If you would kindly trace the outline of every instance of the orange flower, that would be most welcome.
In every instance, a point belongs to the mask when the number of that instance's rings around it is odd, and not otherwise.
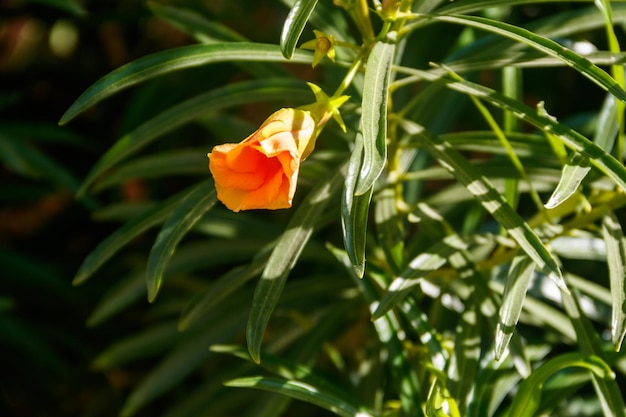
[[[253,133],[238,144],[229,143],[215,146],[209,154],[209,168],[214,178],[218,198],[231,210],[236,211],[254,209],[278,209],[291,207],[295,192],[300,164],[310,153],[313,149],[317,134],[316,121],[309,111],[291,108],[283,108],[274,113]]]

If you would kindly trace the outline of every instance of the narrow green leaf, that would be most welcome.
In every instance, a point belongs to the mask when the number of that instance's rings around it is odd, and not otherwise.
[[[208,44],[210,43],[231,42],[250,42],[247,38],[219,22],[210,20],[204,15],[190,9],[182,8],[179,6],[168,6],[148,1],[147,4],[151,11],[157,16],[165,20],[177,28],[194,37],[197,41]],[[234,64],[242,69],[255,78],[287,77],[291,74],[278,64],[273,64],[261,62],[237,62]]]
[[[545,205],[546,209],[552,209],[558,206],[573,195],[579,188],[582,182],[590,170],[591,169],[589,160],[583,156],[575,152],[570,158],[567,163],[563,168],[560,180],[557,186]]]
[[[495,359],[499,361],[508,345],[521,314],[522,309],[527,290],[534,273],[535,263],[524,254],[515,257],[512,262],[509,269],[504,290],[495,337]]]
[[[292,217],[285,231],[279,239],[271,255],[255,290],[247,327],[247,342],[249,351],[252,358],[256,363],[260,363],[261,346],[265,330],[285,284],[288,274],[295,265],[306,244],[311,236],[319,218],[323,213],[330,199],[338,190],[345,178],[346,163],[334,177],[321,181],[306,197]]]
[[[420,384],[413,366],[408,360],[409,355],[403,343],[405,331],[401,326],[393,311],[389,311],[383,316],[373,321],[379,339],[384,345],[397,391],[405,415],[420,417],[424,414],[420,405],[423,400],[420,394]],[[368,303],[372,313],[379,301],[378,291],[370,278],[361,279],[356,275],[351,267],[347,253],[327,243],[327,247],[339,262],[346,268]],[[383,277],[372,275],[372,279],[377,280],[376,285],[385,286]]]
[[[508,413],[508,417],[533,417],[540,404],[543,385],[551,376],[564,369],[575,367],[585,368],[598,377],[604,379],[613,379],[614,375],[609,366],[600,357],[584,355],[579,353],[571,353],[558,356],[543,364],[538,368],[525,380],[521,383]]]
[[[97,247],[87,256],[81,265],[74,279],[73,284],[77,285],[82,283],[95,273],[103,264],[117,253],[122,248],[136,237],[165,220],[180,202],[191,190],[186,190],[159,203],[138,217],[132,220],[127,222],[121,227],[99,243]]]
[[[449,89],[476,96],[498,107],[508,110],[513,111],[516,116],[542,130],[554,135],[563,141],[568,147],[590,159],[592,164],[611,179],[626,192],[626,168],[618,161],[604,150],[579,133],[549,117],[540,114],[535,110],[519,102],[506,97],[484,86],[466,81],[457,81],[444,76],[435,75],[424,71],[402,67],[395,70],[416,75],[421,79],[444,83]]]
[[[79,195],[85,192],[92,183],[101,175],[120,161],[132,155],[149,144],[155,139],[176,128],[195,119],[201,118],[208,113],[245,103],[268,100],[283,100],[287,97],[292,97],[297,101],[311,93],[304,83],[295,80],[285,79],[263,79],[265,80],[248,81],[215,89],[182,102],[155,116],[118,140],[98,161],[91,169],[78,192]],[[240,141],[237,137],[228,141]]]
[[[220,302],[253,278],[262,272],[267,262],[267,259],[262,259],[245,266],[236,267],[212,282],[208,289],[199,294],[190,301],[184,308],[179,321],[179,328],[182,332],[202,317]]]
[[[120,417],[129,417],[136,414],[139,410],[173,388],[188,376],[214,354],[207,347],[213,344],[229,342],[236,335],[240,333],[245,319],[245,311],[234,307],[210,318],[211,323],[179,336],[179,340],[175,347],[170,351],[156,367],[152,368],[145,378],[135,386],[126,401],[120,413]]]
[[[381,317],[403,300],[406,295],[416,286],[420,283],[423,278],[433,271],[443,266],[451,255],[461,250],[465,250],[469,246],[458,235],[454,234],[446,237],[441,241],[433,245],[426,251],[420,254],[410,262],[406,269],[397,277],[391,282],[376,309],[372,315],[372,319],[375,320]]]
[[[206,44],[180,47],[149,55],[127,64],[102,77],[86,90],[70,107],[60,119],[59,125],[65,124],[98,102],[122,90],[157,76],[182,69],[220,62],[247,61],[274,61],[281,62],[285,60],[277,46],[268,44],[238,42],[234,43]],[[311,53],[297,50],[290,62],[305,63],[311,63]]]
[[[96,192],[104,188],[119,184],[132,179],[146,179],[166,177],[170,177],[178,175],[206,175],[207,171],[207,165],[206,148],[201,149],[169,150],[169,151],[132,160],[125,164],[117,167],[109,172],[102,180],[97,182],[94,187],[94,191]]]
[[[561,179],[545,206],[550,209],[558,206],[576,192],[585,177],[590,170],[590,164],[589,160],[576,152],[563,168]],[[611,95],[607,95],[599,115],[596,131],[594,138],[594,143],[609,153],[613,147],[619,129],[619,125],[617,121],[617,100]]]
[[[33,146],[31,146],[21,137],[13,137],[0,132],[0,160],[10,169],[22,175],[39,180],[44,180],[67,189],[74,194],[78,188],[79,183],[74,175],[44,152]]]
[[[196,186],[180,203],[176,209],[168,218],[161,229],[150,252],[147,267],[147,273],[146,277],[148,294],[148,300],[153,303],[162,283],[163,273],[179,242],[202,216],[216,204],[217,198],[214,186],[212,181],[205,181]]]
[[[147,5],[154,14],[170,23],[179,29],[192,36],[200,42],[209,43],[214,43],[227,41],[246,42],[246,38],[238,33],[218,22],[211,21],[201,14],[193,10],[179,7],[169,6],[151,1],[147,1]]]
[[[27,0],[27,2],[38,3],[54,7],[60,10],[71,13],[77,16],[83,16],[87,14],[86,8],[85,10],[82,5],[81,5],[74,0]]]
[[[283,56],[288,59],[292,58],[295,49],[298,41],[310,16],[315,8],[318,0],[296,0],[289,12],[283,26],[280,41],[280,45]]]
[[[304,382],[275,377],[269,377],[255,376],[240,378],[225,382],[225,385],[231,387],[255,388],[278,393],[300,400],[305,401],[325,409],[329,410],[338,415],[344,417],[372,417],[370,412],[347,402],[343,399]]]
[[[424,15],[425,18],[430,19],[469,26],[495,33],[523,43],[549,55],[561,60],[595,83],[621,100],[626,102],[626,93],[615,80],[608,74],[585,58],[557,43],[545,37],[536,34],[523,28],[506,23],[480,17],[476,16],[430,15]]]
[[[363,138],[361,132],[358,132],[354,148],[351,155],[341,201],[341,216],[344,244],[354,270],[358,277],[363,277],[365,266],[365,254],[368,218],[369,208],[373,192],[373,186],[368,192],[361,195],[355,195],[355,191],[357,183],[361,170],[363,154]]]
[[[575,291],[568,294],[562,293],[562,303],[569,320],[575,330],[576,340],[580,350],[583,354],[603,357],[605,352],[596,330],[582,309],[578,293]],[[624,399],[617,381],[613,378],[604,378],[592,373],[592,381],[604,414],[608,416],[622,417],[626,417],[626,407],[624,403]]]
[[[395,33],[392,33],[390,41],[378,41],[372,49],[369,56],[365,71],[362,105],[361,126],[364,142],[364,156],[360,175],[358,179],[355,194],[360,195],[368,193],[383,170],[387,155],[386,139],[387,133],[387,107],[389,92],[389,85],[391,74],[391,65],[394,57],[395,47]]]
[[[109,319],[133,303],[141,299],[146,294],[145,273],[142,265],[141,273],[136,273],[120,281],[107,291],[92,312],[87,320],[87,326],[92,327],[96,326]]]
[[[398,212],[396,203],[397,201],[396,190],[391,187],[387,187],[378,194],[375,200],[375,216],[376,230],[379,243],[385,253],[387,262],[395,273],[399,273],[405,264],[404,259],[404,233],[402,219]]]
[[[482,175],[478,169],[467,161],[462,155],[447,142],[443,142],[436,136],[429,133],[422,127],[406,120],[401,120],[400,124],[408,133],[419,138],[422,145],[453,174],[456,178],[508,232],[528,255],[563,291],[568,292],[557,262],[553,256],[530,226],[516,213],[486,177]]]
[[[154,326],[142,330],[118,341],[112,345],[108,347],[96,357],[92,364],[93,368],[100,371],[110,369],[125,364],[134,360],[145,359],[160,353],[174,345],[180,336],[173,321],[165,321]]]
[[[624,283],[626,276],[626,241],[619,220],[612,213],[604,217],[602,224],[602,230],[607,252],[606,257],[609,269],[612,311],[611,328],[612,339],[613,345],[616,351],[620,350],[626,331],[626,312],[624,311],[626,304],[626,291]]]

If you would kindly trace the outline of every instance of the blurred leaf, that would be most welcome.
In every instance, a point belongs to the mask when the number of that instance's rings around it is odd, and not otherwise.
[[[59,125],[65,124],[87,109],[106,98],[122,90],[154,77],[174,71],[197,66],[220,62],[247,61],[276,61],[280,62],[285,60],[276,46],[267,44],[237,42],[186,46],[160,52],[140,58],[113,71],[101,78],[84,92],[70,107],[60,119]],[[297,63],[311,63],[311,54],[303,51],[295,51],[291,61]]]
[[[400,272],[405,265],[404,256],[404,234],[402,220],[398,211],[396,204],[399,199],[394,188],[389,187],[384,189],[376,196],[375,213],[376,230],[379,244],[385,253],[387,261],[394,272]]]
[[[613,346],[616,351],[620,350],[626,331],[626,313],[624,309],[626,305],[626,295],[624,281],[626,277],[625,267],[626,265],[626,239],[624,236],[621,225],[613,213],[604,217],[602,224],[602,230],[607,252],[606,257],[609,269],[609,274],[611,294],[612,315],[611,322],[611,331]]]
[[[267,79],[263,80],[247,81],[218,88],[187,100],[168,109],[152,118],[118,140],[99,160],[93,167],[83,182],[78,193],[84,193],[93,182],[101,175],[117,163],[135,153],[149,144],[155,139],[176,128],[195,119],[203,117],[210,112],[238,105],[267,100],[282,100],[289,97],[299,100],[311,93],[303,82],[287,79]]]
[[[180,203],[166,221],[160,231],[150,252],[148,260],[146,277],[148,294],[148,300],[153,303],[161,286],[165,268],[180,241],[199,220],[217,203],[217,197],[212,180],[208,180],[197,185]]]
[[[562,304],[576,333],[576,340],[580,350],[583,354],[591,356],[603,357],[605,353],[596,331],[581,307],[579,297],[577,292],[572,292],[568,294],[562,292]],[[626,408],[623,397],[614,375],[611,374],[611,378],[605,378],[592,372],[592,378],[593,384],[604,414],[619,417],[626,417]]]
[[[285,58],[291,59],[299,39],[309,18],[316,6],[318,0],[296,0],[290,10],[284,22],[281,34],[280,41],[281,50]]]
[[[140,273],[133,274],[117,283],[107,291],[99,302],[95,307],[87,320],[87,326],[92,327],[99,325],[114,316],[133,303],[141,299],[146,295],[145,273],[143,266]]]
[[[562,354],[554,358],[543,364],[532,373],[530,377],[525,380],[521,383],[512,403],[508,415],[510,417],[533,417],[539,406],[543,385],[552,375],[564,369],[572,367],[578,367],[585,368],[600,378],[607,379],[612,379],[613,375],[612,371],[604,361],[598,357],[583,355],[578,353]]]
[[[82,16],[87,14],[87,12],[77,1],[73,0],[26,0],[24,1],[35,3],[51,6],[64,11],[78,16]]]
[[[263,258],[252,262],[250,265],[236,267],[229,271],[213,282],[210,285],[207,289],[192,299],[184,308],[178,324],[180,330],[183,331],[206,314],[220,302],[253,278],[261,273],[267,264],[267,259]]]
[[[363,152],[363,160],[354,195],[364,195],[370,191],[383,170],[387,155],[387,107],[389,92],[389,85],[391,73],[391,66],[394,58],[395,46],[395,31],[384,41],[378,41],[371,50],[366,67],[365,72],[360,126],[362,130],[364,151]]]
[[[219,22],[213,21],[206,18],[202,15],[190,9],[163,5],[149,1],[147,5],[154,14],[165,20],[177,28],[190,35],[200,42],[207,44],[225,42],[248,42],[247,38]],[[284,76],[289,76],[289,72],[277,64],[249,62],[245,63],[236,62],[235,64],[253,76],[261,78]]]
[[[180,336],[177,331],[175,323],[171,321],[165,321],[157,325],[148,328],[118,341],[104,350],[94,360],[92,365],[94,369],[100,370],[104,370],[113,368],[134,360],[141,359],[146,359],[164,351],[174,345]]]
[[[179,150],[172,150],[154,155],[134,159],[112,170],[103,178],[95,184],[94,189],[95,192],[99,191],[104,188],[119,184],[132,179],[149,179],[165,177],[171,177],[177,175],[199,175],[207,173],[207,165],[206,148],[201,149]]]
[[[218,22],[212,21],[195,11],[177,6],[171,6],[157,3],[149,0],[146,4],[155,15],[165,20],[184,32],[192,36],[200,42],[209,43],[216,43],[228,41],[241,42],[247,42],[246,38],[228,27]]]
[[[363,137],[361,132],[357,132],[357,137],[355,141],[355,146],[351,154],[347,173],[342,194],[341,207],[341,218],[344,242],[345,248],[353,266],[355,272],[359,277],[363,277],[365,266],[365,255],[368,217],[370,204],[373,191],[373,186],[368,192],[361,195],[355,195],[356,186],[361,170],[363,158]]]
[[[74,194],[78,188],[79,181],[64,167],[35,147],[29,145],[26,141],[21,138],[14,138],[6,135],[0,132],[0,158],[6,165],[19,174],[39,180],[49,181],[53,184],[61,186]]]
[[[422,416],[423,414],[420,404],[420,385],[415,370],[408,360],[408,354],[403,343],[405,334],[393,312],[389,311],[384,315],[377,319],[372,318],[378,338],[385,348],[384,354],[389,357],[387,362],[393,376],[394,386],[400,399],[402,409],[407,415],[416,416]],[[347,253],[328,244],[327,247],[335,257],[339,263],[345,267],[370,307],[370,311],[374,310],[380,301],[374,285],[368,277],[361,279],[352,270]]]
[[[73,283],[75,285],[81,284],[85,281],[92,275],[108,260],[136,237],[141,234],[164,221],[170,214],[193,189],[187,190],[159,203],[141,215],[127,222],[121,227],[99,243],[97,247],[86,257],[75,276]]]
[[[255,388],[278,393],[289,396],[296,399],[308,402],[315,405],[329,410],[342,417],[369,417],[373,415],[370,412],[347,402],[342,398],[336,396],[332,393],[328,393],[314,386],[298,381],[281,378],[256,376],[241,378],[225,382],[225,385],[231,387]]]
[[[134,415],[142,408],[179,383],[215,353],[208,350],[208,346],[217,343],[225,343],[241,331],[245,318],[245,310],[237,309],[235,304],[235,312],[232,308],[222,310],[220,315],[209,317],[211,325],[205,325],[179,338],[179,341],[172,351],[154,368],[150,372],[133,390],[126,401],[120,413],[120,417],[128,417]]]
[[[321,181],[317,185],[307,196],[293,215],[285,231],[279,239],[271,255],[255,290],[247,328],[247,342],[250,355],[255,362],[259,364],[260,358],[261,346],[265,330],[281,293],[289,273],[296,263],[311,235],[315,226],[330,200],[338,190],[344,180],[346,166],[343,166],[335,176]]]

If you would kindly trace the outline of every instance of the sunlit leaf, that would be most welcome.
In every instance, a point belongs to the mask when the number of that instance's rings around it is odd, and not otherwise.
[[[205,181],[192,190],[180,203],[166,221],[160,231],[150,252],[148,260],[146,277],[149,302],[154,301],[162,283],[164,270],[180,241],[187,233],[217,201],[217,196],[212,181]]]
[[[317,3],[317,0],[296,0],[289,12],[284,22],[281,34],[280,41],[281,50],[285,58],[291,59],[298,41],[307,22]]]
[[[387,107],[389,92],[389,85],[391,73],[391,66],[395,49],[395,43],[390,43],[396,39],[392,35],[390,42],[384,41],[377,42],[370,53],[365,72],[362,106],[361,125],[364,146],[363,161],[355,192],[356,195],[363,195],[370,191],[383,169],[387,155]]]
[[[235,42],[237,43],[226,43],[185,46],[156,53],[138,59],[119,68],[104,76],[85,91],[70,107],[60,119],[59,124],[62,125],[68,122],[98,102],[122,90],[157,76],[182,69],[220,62],[245,61],[286,61],[277,46],[266,44]],[[291,62],[302,63],[311,63],[311,54],[300,50],[294,52]]]
[[[328,179],[323,180],[310,192],[294,214],[285,231],[279,239],[271,255],[255,290],[247,328],[247,342],[251,357],[256,363],[260,361],[261,346],[265,330],[285,284],[287,276],[295,264],[312,234],[317,222],[324,211],[330,199],[338,190],[345,178],[345,165],[336,175]]]
[[[609,269],[609,274],[611,294],[612,313],[611,326],[612,341],[616,351],[620,350],[626,331],[626,313],[623,308],[626,304],[626,295],[624,281],[626,277],[625,267],[626,263],[626,240],[623,233],[621,225],[615,215],[611,214],[604,217],[602,225],[602,230],[607,252],[606,257]]]

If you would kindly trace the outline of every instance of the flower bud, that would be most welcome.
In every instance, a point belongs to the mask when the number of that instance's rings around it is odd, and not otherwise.
[[[273,114],[253,133],[238,144],[229,143],[215,146],[209,154],[209,168],[214,178],[218,198],[231,210],[235,211],[255,209],[279,209],[291,207],[295,192],[300,164],[312,150],[318,131],[315,120],[309,111],[291,108],[283,108]]]

